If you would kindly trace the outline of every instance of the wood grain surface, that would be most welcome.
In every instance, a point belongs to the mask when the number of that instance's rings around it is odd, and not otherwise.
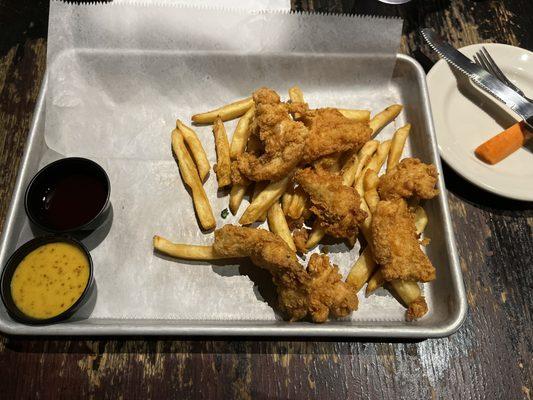
[[[182,338],[171,339],[109,338],[40,339],[1,336],[0,341],[0,397],[5,399],[64,398],[242,398],[246,399],[295,398],[431,399],[438,398],[471,399],[531,399],[532,367],[533,207],[531,203],[521,203],[494,196],[471,185],[445,166],[445,174],[458,249],[468,295],[469,314],[462,328],[449,338],[412,342],[332,340],[306,340]],[[457,46],[481,42],[499,42],[533,49],[533,4],[532,0],[485,1],[437,0],[413,1],[403,6],[391,6],[372,0],[293,1],[293,8],[299,10],[372,14],[399,16],[405,19],[402,52],[414,55],[427,70],[437,58],[421,41],[416,31],[423,26],[431,26]],[[45,65],[48,2],[33,0],[0,0],[0,227],[5,218]]]

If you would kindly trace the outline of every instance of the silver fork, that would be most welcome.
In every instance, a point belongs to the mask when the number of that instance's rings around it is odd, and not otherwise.
[[[524,94],[522,90],[509,80],[497,65],[484,46],[481,50],[476,53],[473,58],[476,63],[483,68],[493,75],[510,88],[529,101],[533,103],[533,100],[529,98]]]

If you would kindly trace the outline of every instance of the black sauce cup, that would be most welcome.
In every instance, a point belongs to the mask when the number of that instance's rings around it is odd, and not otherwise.
[[[93,161],[88,159],[77,157],[71,157],[58,160],[44,167],[33,177],[28,186],[25,193],[25,211],[33,225],[46,232],[59,234],[84,231],[93,231],[105,222],[110,210],[110,183],[108,175],[100,165]],[[61,228],[52,224],[43,217],[43,209],[47,191],[63,179],[68,178],[80,177],[81,176],[86,176],[97,181],[101,186],[104,191],[104,201],[99,200],[102,206],[96,205],[93,215],[88,216],[85,221],[79,221],[71,226]],[[73,197],[70,207],[76,207]]]
[[[17,321],[23,323],[33,325],[38,325],[49,324],[62,321],[67,319],[74,315],[90,298],[94,288],[94,276],[92,259],[88,250],[81,242],[69,236],[59,235],[51,235],[34,238],[17,249],[7,262],[3,270],[0,281],[1,298],[10,316]],[[67,243],[76,246],[84,253],[87,258],[89,267],[89,277],[85,288],[81,295],[72,306],[61,313],[53,317],[45,319],[39,319],[28,316],[18,309],[13,299],[11,291],[11,283],[14,273],[18,266],[27,255],[34,250],[43,245],[58,242]]]

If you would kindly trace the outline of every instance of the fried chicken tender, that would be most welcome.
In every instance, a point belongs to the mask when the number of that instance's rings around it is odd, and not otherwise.
[[[439,191],[435,187],[437,181],[438,173],[435,166],[431,164],[424,164],[419,159],[413,158],[405,158],[393,169],[381,177],[377,189],[382,200],[390,200],[415,197],[421,199],[430,199],[438,195]]]
[[[341,153],[333,153],[322,157],[314,161],[312,165],[315,170],[326,171],[326,172],[337,173],[342,170],[342,166],[343,158]]]
[[[414,221],[414,216],[409,210],[406,202],[402,199],[387,201],[380,201],[373,216],[371,225],[372,239],[375,260],[381,267],[385,280],[389,281],[397,279],[412,281],[428,282],[435,279],[436,273],[435,269],[428,258],[421,250]]]
[[[335,153],[341,153],[350,150],[357,151],[369,140],[372,132],[368,125],[363,123],[352,120],[345,117],[336,109],[330,108],[325,108],[309,111],[303,115],[302,120],[309,129],[309,133],[306,143],[303,156],[303,161],[307,163],[311,162],[325,156]]]
[[[291,120],[289,113],[289,105],[282,103],[276,92],[267,88],[262,88],[253,93],[255,105],[255,118],[251,128],[254,135],[259,137],[265,147],[263,155],[258,156],[252,153],[244,153],[238,157],[239,170],[249,179],[254,181],[277,180],[283,178],[299,164],[301,160],[308,132],[303,123]],[[303,111],[307,107],[303,104],[295,104],[290,107]]]
[[[279,309],[288,316],[291,321],[300,320],[308,316],[315,322],[325,322],[329,316],[336,317],[345,317],[358,307],[357,296],[343,280],[336,265],[330,265],[328,256],[313,254],[306,270],[298,261],[296,255],[280,237],[266,230],[227,225],[215,232],[214,251],[221,255],[233,257],[250,257],[254,264],[269,271],[272,275],[274,284],[277,286]]]
[[[367,215],[365,211],[360,209],[361,200],[357,192],[354,188],[343,185],[341,177],[324,171],[313,171],[310,167],[302,170],[298,170],[295,175],[295,180],[310,197],[311,204],[310,211],[318,217],[319,223],[326,233],[334,237],[350,239],[356,235],[358,231],[358,225],[364,221]]]
[[[309,312],[314,322],[325,322],[330,314],[336,317],[343,317],[348,315],[358,307],[358,299],[356,294],[347,283],[344,282],[338,268],[335,264],[331,265],[327,255],[321,255],[314,253],[310,258],[307,269],[311,281],[308,288],[309,294],[308,296]]]

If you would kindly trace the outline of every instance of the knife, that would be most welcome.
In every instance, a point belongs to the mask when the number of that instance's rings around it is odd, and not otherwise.
[[[433,50],[435,50],[441,57],[458,70],[469,77],[471,81],[483,90],[502,102],[522,118],[529,129],[533,130],[533,104],[503,83],[487,71],[479,66],[452,46],[444,41],[431,29],[426,28],[422,28],[421,34]]]

